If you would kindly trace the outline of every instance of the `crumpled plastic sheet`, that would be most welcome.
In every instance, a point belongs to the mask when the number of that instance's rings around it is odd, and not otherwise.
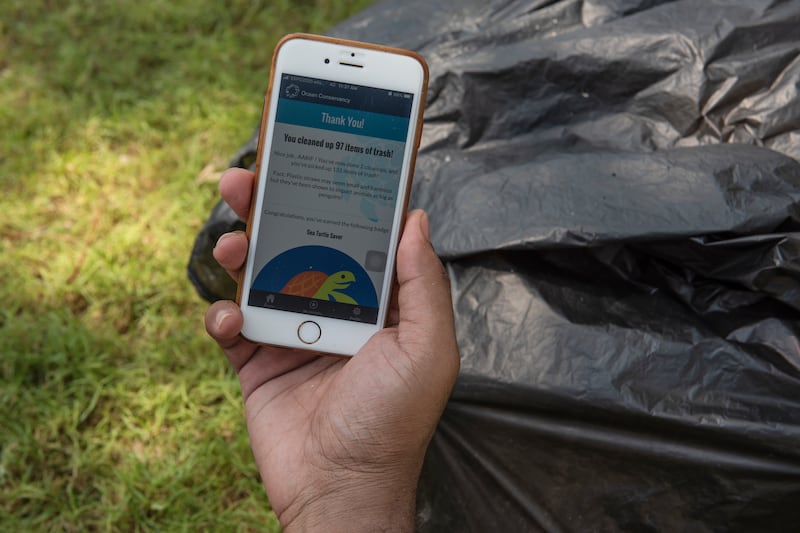
[[[637,0],[444,1],[436,3],[379,1],[329,33],[418,50],[428,59],[431,75],[425,123],[411,203],[430,212],[434,243],[450,272],[463,371],[428,452],[420,484],[417,529],[428,531],[791,531],[800,525],[800,100],[800,1],[758,0],[675,1]],[[253,142],[234,161],[248,167]]]

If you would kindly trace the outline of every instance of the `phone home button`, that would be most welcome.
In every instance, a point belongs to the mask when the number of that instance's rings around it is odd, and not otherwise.
[[[304,321],[298,327],[297,334],[300,341],[306,344],[313,344],[318,341],[321,336],[321,329],[319,325],[312,321]]]

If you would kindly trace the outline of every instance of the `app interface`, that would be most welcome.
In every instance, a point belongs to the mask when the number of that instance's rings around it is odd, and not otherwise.
[[[287,74],[281,76],[271,153],[266,173],[260,232],[256,243],[252,281],[248,297],[248,305],[376,324],[390,241],[391,228],[398,191],[413,99],[413,94]]]

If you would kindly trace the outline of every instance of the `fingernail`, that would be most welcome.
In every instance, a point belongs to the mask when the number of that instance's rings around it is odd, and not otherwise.
[[[231,317],[231,312],[224,310],[218,313],[215,322],[216,327],[218,332],[220,332],[223,324],[227,319]]]
[[[222,172],[218,181],[218,190],[221,194],[221,189],[222,183],[224,180],[225,176],[231,169],[229,168]]]
[[[219,246],[223,241],[231,237],[233,235],[230,233],[225,233],[219,237],[214,247],[215,248]]]
[[[428,215],[423,210],[420,219],[420,228],[423,234],[428,241],[430,241],[430,227]]]

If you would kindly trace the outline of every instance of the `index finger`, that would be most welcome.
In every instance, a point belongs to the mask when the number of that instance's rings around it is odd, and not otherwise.
[[[222,197],[234,211],[240,219],[247,221],[249,217],[254,179],[254,173],[248,170],[240,168],[230,168],[223,173],[220,179],[218,187],[220,193]]]

